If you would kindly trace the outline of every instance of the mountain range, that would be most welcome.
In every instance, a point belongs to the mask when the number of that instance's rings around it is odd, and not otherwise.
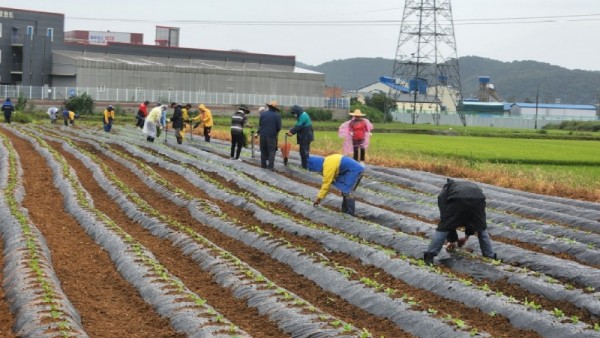
[[[475,56],[465,56],[459,58],[459,68],[463,98],[477,98],[479,90],[478,76],[489,76],[500,99],[506,102],[535,102],[537,94],[540,103],[586,104],[598,104],[600,100],[600,71],[572,70],[558,66],[536,61],[518,61],[506,62]],[[345,91],[350,91],[358,89],[378,81],[381,76],[391,76],[394,60],[382,58],[353,58],[330,61],[314,67],[299,62],[297,66],[326,74],[326,86],[340,87]]]

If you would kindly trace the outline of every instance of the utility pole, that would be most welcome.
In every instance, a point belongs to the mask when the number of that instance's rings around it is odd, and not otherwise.
[[[456,110],[460,117],[462,123],[466,126],[466,121],[462,107],[462,99],[458,60],[450,0],[406,0],[398,40],[392,76],[396,83],[407,87],[403,101],[406,102],[407,93],[412,94],[413,111],[411,123],[415,124],[418,117],[417,112],[417,104],[431,103],[449,105],[439,107],[441,111]],[[403,96],[399,92],[390,90],[390,98],[397,102]]]
[[[536,101],[535,112],[535,116],[534,129],[537,130],[538,111],[539,99],[539,84],[536,91]]]

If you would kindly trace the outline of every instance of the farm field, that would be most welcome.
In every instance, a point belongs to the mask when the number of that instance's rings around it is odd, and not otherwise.
[[[251,158],[250,149],[242,151],[243,162],[229,160],[229,141],[204,142],[199,136],[178,146],[172,133],[149,144],[138,128],[120,127],[108,134],[96,127],[51,125],[4,125],[0,125],[0,242],[3,286],[0,293],[0,334],[7,337],[189,337],[600,337],[600,204],[534,194],[481,183],[487,197],[489,230],[499,261],[481,258],[477,241],[471,239],[464,250],[440,253],[432,267],[426,266],[421,259],[438,222],[437,195],[447,177],[415,170],[369,165],[357,192],[357,218],[338,213],[342,198],[334,191],[316,209],[311,203],[321,183],[321,176],[301,170],[297,154],[293,152],[287,167],[277,162],[275,173],[260,168],[258,154]]]

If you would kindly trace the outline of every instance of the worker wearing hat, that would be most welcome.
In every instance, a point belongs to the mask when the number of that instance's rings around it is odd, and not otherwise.
[[[112,105],[110,105],[104,110],[103,115],[103,127],[105,132],[110,132],[112,128],[112,124],[115,117],[114,109]]]
[[[213,120],[211,110],[207,108],[204,104],[200,104],[198,108],[199,108],[199,115],[191,120],[194,122],[199,122],[193,125],[195,129],[200,123],[203,124],[203,129],[204,137],[206,142],[210,142],[211,137],[210,133],[213,125]]]
[[[371,132],[374,129],[372,124],[359,109],[356,109],[352,112],[348,114],[353,117],[352,119],[343,123],[338,130],[338,135],[344,139],[343,147],[344,151],[344,154],[353,154],[354,161],[360,161],[360,163],[364,165],[366,150],[368,147],[370,142]]]
[[[260,113],[258,130],[256,136],[260,136],[259,145],[261,156],[261,167],[267,169],[274,171],[274,167],[275,155],[277,150],[278,134],[282,127],[280,111],[276,101],[272,101],[266,104],[268,109]]]

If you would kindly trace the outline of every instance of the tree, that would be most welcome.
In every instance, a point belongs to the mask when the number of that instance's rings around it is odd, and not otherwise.
[[[384,92],[378,93],[373,94],[365,99],[367,106],[374,108],[378,110],[382,113],[383,119],[382,117],[382,122],[391,121],[391,115],[389,107],[390,100]]]
[[[79,114],[92,114],[94,107],[94,100],[87,93],[83,93],[83,94],[76,96],[70,98],[64,102],[65,107],[69,110]]]

